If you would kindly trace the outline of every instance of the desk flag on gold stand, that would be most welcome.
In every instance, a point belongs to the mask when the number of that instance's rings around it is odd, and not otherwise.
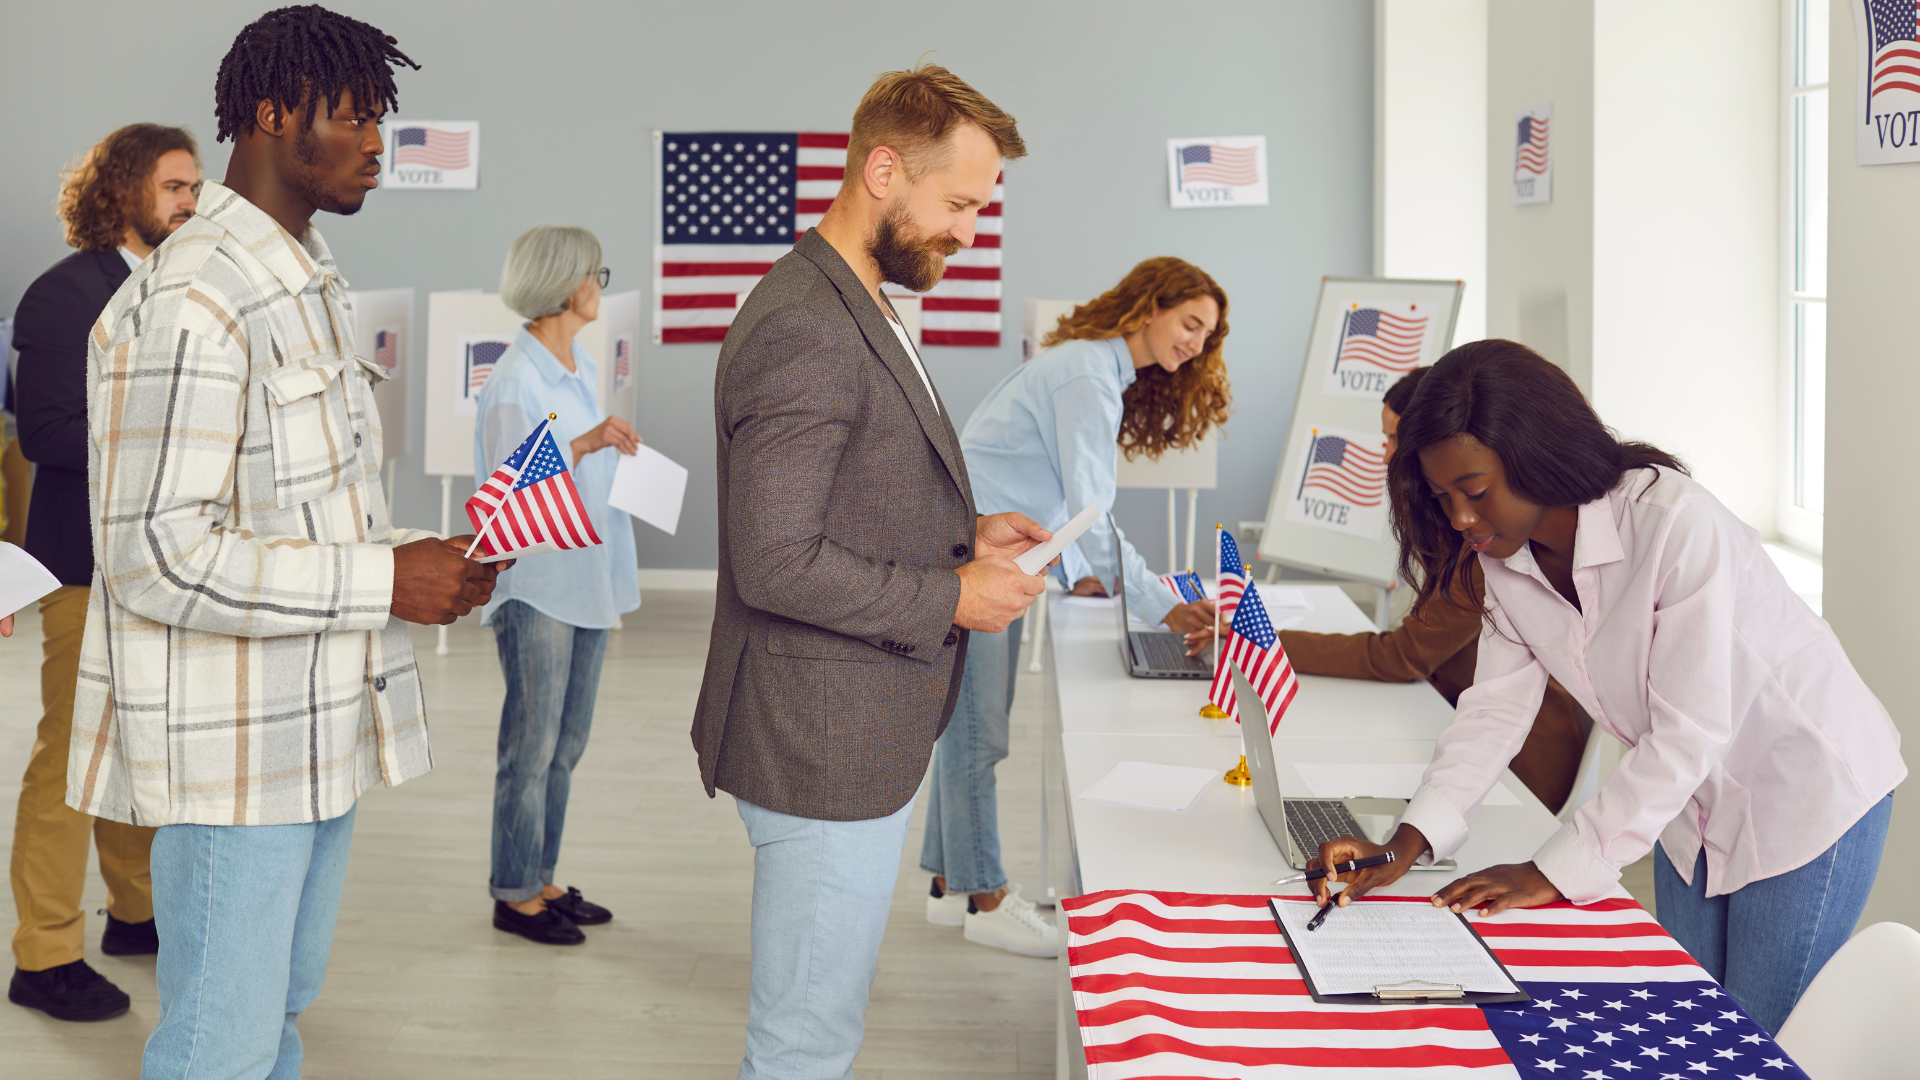
[[[1215,673],[1209,689],[1209,699],[1199,712],[1202,717],[1213,720],[1235,718],[1232,682],[1227,670],[1221,632],[1223,621],[1229,624],[1248,583],[1249,565],[1242,562],[1236,542],[1221,524],[1216,524],[1217,600],[1215,627]]]

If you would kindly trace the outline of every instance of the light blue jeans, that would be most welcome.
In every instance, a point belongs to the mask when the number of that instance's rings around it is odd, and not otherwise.
[[[959,694],[950,722],[937,743],[926,791],[928,803],[920,868],[945,879],[947,892],[965,895],[993,892],[1007,884],[998,833],[995,765],[1009,755],[1010,724],[1023,620],[1017,620],[999,634],[975,632],[970,637]]]
[[[737,808],[756,852],[751,931],[751,992],[745,1056],[738,1075],[742,1080],[845,1080],[864,1040],[865,1016],[912,809],[912,801],[888,817],[856,821],[824,821],[780,813],[736,798]]]
[[[154,912],[160,944],[156,967],[161,1016],[143,1051],[142,1080],[297,1080],[304,1052],[295,1021],[318,995],[328,962],[353,827],[354,810],[345,815],[320,823],[266,826],[166,825],[156,831],[151,853]]]
[[[521,600],[508,600],[492,615],[497,650],[506,685],[497,746],[490,893],[494,899],[511,903],[531,900],[553,882],[562,839],[572,773],[588,741],[607,638],[606,629],[582,629],[549,617]]]
[[[1691,885],[1682,880],[1663,849],[1656,845],[1655,882],[1658,920],[1768,1033],[1776,1033],[1822,965],[1850,938],[1873,885],[1891,817],[1891,793],[1876,804],[1833,845],[1809,864],[1713,898],[1705,898],[1706,866],[1704,849],[1696,858]]]

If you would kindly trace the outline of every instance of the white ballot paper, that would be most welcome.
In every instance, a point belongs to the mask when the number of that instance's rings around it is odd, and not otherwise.
[[[1270,609],[1313,610],[1313,605],[1307,592],[1303,588],[1281,586],[1269,583],[1255,585],[1265,606]]]
[[[21,548],[10,543],[0,542],[0,616],[12,615],[60,587],[60,581],[39,562]]]
[[[1175,766],[1122,760],[1102,779],[1081,793],[1082,799],[1155,809],[1185,811],[1204,788],[1217,777],[1215,769]]]
[[[1391,763],[1295,763],[1295,768],[1316,796],[1322,798],[1413,798],[1427,766],[1423,764]],[[1488,806],[1519,806],[1522,802],[1501,782],[1497,781],[1481,804]]]
[[[1373,994],[1377,988],[1410,981],[1455,985],[1470,993],[1516,993],[1520,990],[1470,928],[1452,912],[1423,901],[1362,900],[1331,912],[1315,931],[1305,929],[1319,909],[1312,901],[1273,899],[1270,904],[1285,926],[1293,955],[1319,995]]]
[[[634,456],[620,455],[609,498],[609,504],[671,535],[675,534],[689,474],[687,469],[642,443]]]
[[[1090,504],[1066,524],[1053,531],[1053,538],[1016,557],[1014,561],[1023,573],[1030,575],[1039,573],[1071,543],[1084,533],[1100,515],[1096,504]]]

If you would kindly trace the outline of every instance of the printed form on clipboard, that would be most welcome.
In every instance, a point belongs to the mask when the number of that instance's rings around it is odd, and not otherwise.
[[[1344,1004],[1393,1004],[1414,1001],[1481,1004],[1532,1000],[1461,916],[1426,900],[1372,899],[1358,901],[1334,912],[1312,932],[1306,927],[1319,910],[1314,901],[1275,898],[1268,901],[1311,996],[1318,1002]]]

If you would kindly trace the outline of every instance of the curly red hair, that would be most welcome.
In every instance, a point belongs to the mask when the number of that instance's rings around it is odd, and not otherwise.
[[[1142,453],[1155,459],[1167,450],[1189,448],[1230,415],[1232,400],[1223,357],[1223,342],[1228,333],[1228,299],[1224,290],[1203,270],[1177,257],[1154,257],[1140,262],[1112,289],[1065,315],[1042,341],[1043,349],[1068,340],[1100,340],[1124,336],[1141,329],[1155,312],[1169,310],[1199,296],[1212,296],[1219,308],[1219,320],[1200,354],[1171,374],[1157,365],[1139,369],[1135,382],[1124,392],[1119,445],[1130,460]]]
[[[65,226],[66,243],[81,250],[111,250],[122,244],[127,228],[140,222],[143,215],[150,213],[147,184],[164,154],[183,149],[198,161],[197,144],[187,129],[139,122],[114,131],[62,172],[62,185],[57,202],[57,215]]]

